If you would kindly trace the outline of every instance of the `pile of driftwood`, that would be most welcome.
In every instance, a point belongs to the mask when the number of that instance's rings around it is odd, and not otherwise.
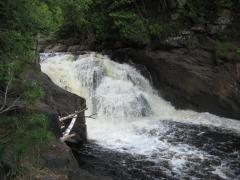
[[[78,115],[82,113],[82,112],[87,110],[89,108],[85,108],[79,111],[76,111],[73,113],[63,117],[59,117],[59,120],[62,126],[61,125],[61,129],[65,129],[65,131],[61,133],[64,135],[59,139],[63,142],[70,141],[71,141],[71,138],[77,135],[75,134],[77,133],[72,133],[71,135],[71,130],[73,129],[74,125],[77,120],[77,119],[84,118],[89,118],[96,119],[93,117],[97,114],[93,114],[89,116],[80,116]],[[70,119],[71,119],[71,121],[66,129],[65,124],[64,122]]]

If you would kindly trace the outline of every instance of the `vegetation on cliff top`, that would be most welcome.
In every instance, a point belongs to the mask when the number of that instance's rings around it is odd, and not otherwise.
[[[70,34],[73,37],[79,38],[81,43],[95,43],[102,44],[112,42],[119,42],[123,44],[142,46],[148,45],[155,41],[159,41],[167,37],[176,35],[176,33],[182,30],[186,30],[190,27],[196,25],[201,25],[205,26],[209,24],[216,24],[218,17],[222,15],[224,9],[232,10],[233,15],[235,16],[236,8],[240,6],[239,1],[235,0],[216,0],[212,1],[204,0],[200,1],[196,0],[187,0],[186,2],[178,1],[172,1],[164,0],[160,1],[148,0],[114,0],[98,0],[94,1],[90,0],[70,0],[62,4],[62,6],[64,21],[60,33],[61,38]],[[238,27],[236,26],[227,28],[232,32],[237,32]],[[236,24],[238,20],[237,16],[231,20]],[[229,33],[235,37],[239,35],[238,33]],[[223,19],[229,18],[223,14]]]

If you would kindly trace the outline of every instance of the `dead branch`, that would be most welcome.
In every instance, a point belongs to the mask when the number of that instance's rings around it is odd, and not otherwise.
[[[10,78],[8,82],[7,83],[4,94],[3,100],[3,104],[1,106],[0,110],[0,114],[5,113],[5,112],[17,109],[19,108],[16,106],[17,101],[18,102],[20,98],[21,97],[16,98],[9,106],[7,105],[9,100],[8,99],[9,89],[13,79],[13,75],[10,71],[9,69]]]
[[[0,113],[3,109],[4,111],[4,109],[6,105],[8,96],[9,86],[10,86],[12,81],[13,75],[11,74],[10,78],[7,84],[4,95],[4,100],[2,105],[0,109]]]
[[[66,136],[70,134],[70,132],[72,129],[76,121],[77,117],[77,115],[75,115],[71,121],[71,122],[63,134],[63,136]]]
[[[97,119],[94,117],[92,117],[98,114],[95,114],[97,113],[93,114],[89,116],[79,116],[79,118],[84,118],[82,117],[86,118]]]
[[[75,113],[73,113],[67,116],[59,118],[60,123],[61,122],[68,119],[73,118],[75,116],[88,109],[89,108],[84,108],[86,109],[83,109],[79,111],[75,111]]]
[[[4,108],[0,110],[0,114],[3,114],[4,112],[11,111],[17,109],[18,109],[20,108],[16,106],[16,103],[19,101],[20,97],[19,97],[17,98],[16,98],[10,106],[6,107],[6,105],[4,105]]]
[[[76,136],[75,132],[74,134],[67,135],[62,137],[60,137],[60,141],[64,142],[75,136]]]

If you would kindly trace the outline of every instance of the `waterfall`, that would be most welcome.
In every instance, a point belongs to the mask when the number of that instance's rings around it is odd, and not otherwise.
[[[144,76],[134,67],[127,64],[121,64],[113,61],[106,56],[92,52],[89,53],[78,55],[64,53],[46,54],[41,54],[41,70],[49,76],[53,82],[62,88],[85,98],[89,109],[85,114],[90,115],[96,112],[97,116],[96,119],[87,119],[88,138],[94,141],[101,146],[121,152],[126,152],[132,154],[137,154],[146,156],[151,160],[155,162],[163,159],[167,160],[175,173],[179,174],[179,177],[184,177],[184,171],[190,168],[198,168],[198,161],[203,162],[206,160],[218,159],[217,158],[191,145],[182,143],[175,144],[163,138],[171,128],[161,123],[166,121],[208,126],[209,127],[216,127],[233,131],[239,134],[240,128],[240,122],[235,120],[223,118],[207,113],[199,113],[188,110],[176,110],[173,105],[163,99]],[[213,173],[224,174],[220,166],[216,166]],[[223,167],[228,171],[232,167]],[[225,163],[220,160],[220,164]],[[200,132],[199,136],[204,132]],[[170,138],[169,134],[166,138]],[[191,162],[191,166],[187,163]]]
[[[97,113],[98,115],[98,119],[109,121],[125,121],[136,120],[136,118],[156,117],[157,119],[170,120],[189,123],[211,125],[239,131],[240,127],[240,123],[234,120],[218,117],[208,113],[198,113],[188,110],[177,110],[168,102],[161,98],[155,89],[154,90],[148,79],[141,75],[139,71],[134,67],[127,64],[122,64],[112,61],[106,56],[92,52],[81,55],[77,55],[62,53],[49,54],[45,53],[41,54],[41,70],[49,76],[55,84],[66,90],[83,97],[87,100],[87,105],[89,108],[88,114]]]

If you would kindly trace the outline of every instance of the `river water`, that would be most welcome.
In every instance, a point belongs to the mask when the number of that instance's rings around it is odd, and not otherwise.
[[[97,114],[95,119],[86,119],[89,143],[80,148],[74,149],[82,168],[90,171],[94,174],[99,174],[113,177],[115,179],[226,179],[240,179],[240,121],[223,118],[207,113],[199,113],[188,110],[177,110],[168,102],[163,99],[152,86],[149,80],[141,74],[139,70],[135,67],[127,64],[121,64],[113,61],[106,56],[92,52],[78,55],[63,53],[45,54],[41,54],[41,70],[49,76],[55,84],[86,99],[88,108],[86,115]]]

